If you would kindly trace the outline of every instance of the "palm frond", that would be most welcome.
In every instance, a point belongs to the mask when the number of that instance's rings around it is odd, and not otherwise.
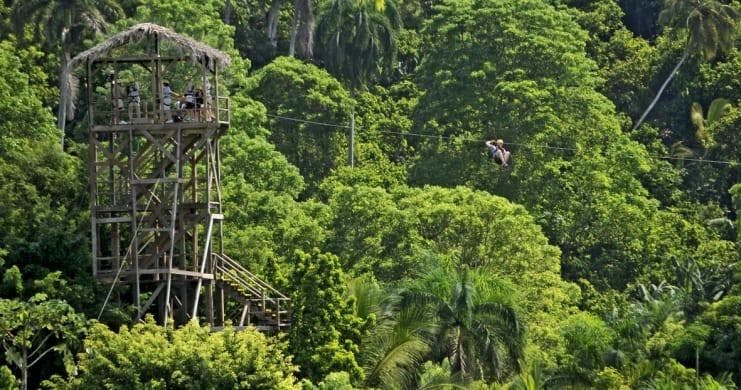
[[[699,130],[704,128],[704,118],[702,106],[698,102],[694,102],[691,107],[691,111],[690,116],[691,121],[695,126]]]
[[[692,149],[684,145],[682,141],[678,141],[673,144],[670,149],[671,153],[671,156],[681,158],[694,158],[695,154]]]
[[[732,106],[731,102],[727,99],[721,98],[715,98],[711,103],[708,109],[707,118],[707,123],[711,124],[721,119],[723,115],[727,114],[731,110]]]
[[[429,352],[430,348],[429,335],[434,327],[434,322],[425,310],[418,308],[407,308],[399,312],[395,321],[385,323],[377,327],[373,331],[364,341],[364,348],[361,358],[366,371],[366,382],[370,385],[384,384],[389,385],[397,384],[400,386],[413,381],[416,367],[422,362]]]
[[[381,317],[382,303],[384,299],[384,295],[380,287],[371,277],[366,276],[352,279],[348,283],[347,297],[353,297],[355,304],[355,313],[359,318],[366,319],[373,315],[377,318]]]

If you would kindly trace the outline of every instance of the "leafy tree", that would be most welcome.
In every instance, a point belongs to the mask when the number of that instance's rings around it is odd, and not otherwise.
[[[700,318],[700,323],[713,331],[705,333],[705,346],[701,352],[703,368],[716,375],[725,372],[731,373],[736,381],[741,380],[741,369],[738,364],[741,358],[741,336],[738,313],[741,308],[741,295],[731,295],[712,305]]]
[[[235,30],[234,39],[234,44],[243,58],[249,58],[255,68],[260,68],[270,62],[279,52],[278,43],[288,39],[290,24],[289,16],[283,8],[284,3],[280,0],[265,2],[255,0],[243,1],[227,1],[222,12],[222,17],[225,23],[234,26]]]
[[[245,183],[230,185],[225,195],[226,204],[236,206],[227,208],[227,217],[230,222],[230,229],[226,231],[225,248],[234,258],[250,262],[245,265],[259,275],[263,276],[281,290],[288,291],[291,287],[291,275],[294,270],[292,258],[294,250],[299,249],[308,251],[321,244],[327,233],[316,219],[318,214],[324,214],[323,207],[314,203],[300,204],[289,196],[268,191],[252,191],[248,185]]]
[[[56,137],[58,135],[53,126],[53,118],[44,104],[43,98],[52,91],[44,87],[47,80],[42,68],[32,65],[39,57],[38,49],[33,47],[26,49],[21,48],[15,41],[5,40],[0,43],[0,97],[7,103],[0,106],[0,114],[4,119],[0,126],[0,146],[4,151],[13,146],[19,138],[25,138],[37,141],[46,138]]]
[[[4,366],[0,366],[0,385],[3,389],[14,390],[19,389],[19,384],[17,379],[13,375],[11,371],[8,367],[3,365]]]
[[[717,0],[667,0],[658,20],[664,25],[687,30],[687,41],[681,58],[659,89],[655,97],[633,127],[634,130],[639,127],[657,102],[666,87],[687,59],[694,54],[701,54],[704,59],[709,60],[714,58],[719,51],[724,52],[730,51],[735,42],[736,32],[735,26],[740,12],[731,4],[725,4]]]
[[[46,81],[41,68],[31,64],[38,55],[34,48],[20,49],[12,41],[2,41],[0,45],[0,97],[5,103],[0,108],[0,114],[4,119],[0,125],[0,201],[4,206],[0,208],[0,245],[9,253],[4,257],[9,266],[16,265],[31,279],[40,279],[51,270],[62,271],[66,278],[73,278],[88,272],[87,239],[89,226],[86,218],[87,203],[82,161],[76,157],[66,154],[57,146],[58,132],[54,129],[53,118],[40,97],[48,92],[48,88],[40,85]]]
[[[330,72],[342,79],[349,81],[352,86],[357,87],[389,75],[392,67],[395,63],[398,47],[397,36],[402,27],[400,15],[395,2],[391,0],[379,1],[355,0],[331,0],[324,4],[319,13],[319,20],[316,27],[317,43],[317,55]]]
[[[562,250],[563,275],[569,280],[588,279],[600,288],[623,288],[640,274],[647,263],[671,264],[671,255],[681,252],[672,236],[674,229],[683,227],[671,220],[672,213],[659,212],[659,203],[650,198],[640,179],[673,179],[662,172],[667,166],[652,163],[645,149],[622,132],[613,104],[596,92],[600,82],[593,63],[585,57],[585,34],[567,14],[537,0],[506,3],[482,1],[450,1],[437,8],[439,12],[429,25],[428,33],[435,37],[428,56],[417,70],[419,86],[424,91],[416,107],[414,132],[429,136],[416,138],[411,145],[420,152],[410,169],[410,181],[414,184],[463,185],[486,190],[524,205],[536,218],[550,240]],[[488,160],[482,140],[494,135],[511,143],[515,161],[515,170],[502,171]],[[687,251],[693,244],[691,235],[687,235]]]
[[[240,129],[234,129],[221,140],[224,208],[230,227],[225,232],[225,247],[227,252],[236,259],[250,262],[246,265],[253,272],[268,279],[280,289],[286,289],[290,283],[290,260],[297,248],[308,252],[323,241],[325,234],[312,210],[320,205],[313,203],[301,204],[294,199],[306,188],[297,168],[289,163],[286,158],[261,136],[251,138]]]
[[[356,331],[360,321],[354,316],[343,299],[343,276],[336,256],[315,249],[310,253],[296,251],[292,285],[297,289],[292,295],[292,323],[290,337],[290,347],[296,363],[300,366],[300,376],[317,382],[332,372],[344,371],[348,373],[353,383],[361,382],[363,373],[357,363],[354,355],[357,351],[357,335],[353,336],[350,332]]]
[[[285,155],[289,162],[298,167],[307,185],[306,193],[311,194],[316,191],[320,181],[332,170],[346,161],[346,129],[323,125],[327,123],[340,126],[349,125],[352,102],[349,95],[342,85],[327,73],[312,65],[308,65],[290,57],[281,57],[255,73],[250,80],[250,86],[244,91],[264,104],[270,119],[271,134],[267,139],[275,145],[277,150]],[[301,121],[288,120],[281,117],[297,118]]]
[[[78,373],[67,379],[58,377],[46,383],[49,388],[70,389],[107,388],[234,389],[297,389],[294,368],[289,357],[284,356],[282,342],[271,340],[254,329],[236,330],[229,328],[216,332],[192,322],[176,330],[165,330],[149,316],[145,321],[130,328],[124,326],[117,334],[101,324],[93,325],[84,344],[84,352],[79,353]]]
[[[85,328],[84,317],[77,313],[63,300],[47,300],[45,294],[37,294],[27,302],[16,300],[0,299],[0,343],[5,353],[6,361],[16,367],[21,373],[21,389],[27,389],[29,381],[29,371],[51,352],[56,352],[62,355],[66,366],[69,370],[73,367],[72,352]]]
[[[411,219],[407,214],[398,209],[391,195],[380,188],[357,185],[352,187],[340,186],[333,188],[329,195],[329,206],[332,212],[332,220],[328,228],[330,232],[327,239],[326,248],[341,257],[343,269],[359,274],[370,272],[382,281],[399,280],[413,272],[413,253],[416,240]],[[329,188],[324,186],[325,191]]]
[[[569,357],[562,370],[562,375],[566,375],[562,381],[576,383],[591,383],[590,370],[598,369],[604,366],[604,357],[614,338],[614,334],[603,321],[593,315],[586,313],[582,313],[570,317],[563,322],[561,331],[565,340]]]
[[[235,33],[235,28],[222,21],[220,13],[224,4],[222,0],[190,1],[168,0],[157,1],[153,0],[142,0],[136,9],[136,13],[130,19],[118,24],[119,29],[126,29],[132,24],[138,22],[156,23],[188,36],[194,39],[221,50],[229,54],[232,60],[231,64],[220,76],[220,94],[227,94],[228,89],[238,93],[245,82],[250,65],[249,60],[241,57],[235,47],[234,37]],[[252,104],[251,100],[239,95],[239,103],[248,102]],[[234,123],[235,127],[247,130],[243,123]],[[232,112],[232,115],[243,116],[243,113]],[[234,106],[240,111],[240,103]]]
[[[249,186],[255,191],[271,191],[295,198],[303,191],[305,184],[297,168],[289,163],[283,155],[276,151],[274,146],[261,137],[249,138],[241,129],[234,129],[222,139],[223,151],[224,156],[222,161],[224,181],[226,187],[239,183],[244,183]]]
[[[661,12],[664,0],[621,0],[619,3],[625,14],[625,24],[632,32],[648,40],[655,38],[660,32],[660,27],[657,22],[659,13]]]
[[[115,0],[85,0],[81,1],[59,0],[35,0],[31,1],[17,1],[13,8],[12,17],[18,31],[18,37],[25,38],[24,28],[29,25],[33,26],[36,38],[42,41],[46,47],[53,49],[60,49],[59,89],[61,96],[58,113],[57,126],[64,132],[67,117],[74,107],[73,103],[66,101],[70,95],[71,83],[71,73],[67,66],[72,56],[72,51],[75,45],[80,43],[78,40],[84,37],[84,32],[99,32],[104,30],[108,20],[124,17],[123,10]],[[63,146],[64,133],[61,141]]]

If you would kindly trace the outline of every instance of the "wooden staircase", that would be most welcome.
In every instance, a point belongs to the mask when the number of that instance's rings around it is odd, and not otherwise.
[[[237,262],[225,255],[213,253],[216,282],[223,290],[227,294],[241,306],[238,320],[234,319],[233,324],[238,327],[252,326],[264,331],[278,331],[289,327],[291,315],[289,298],[250,272]]]

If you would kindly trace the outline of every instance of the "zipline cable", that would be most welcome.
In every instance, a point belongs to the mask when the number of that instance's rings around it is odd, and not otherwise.
[[[443,139],[456,139],[469,142],[483,143],[488,140],[462,138],[457,136],[445,136],[429,134],[375,130],[379,133],[390,134],[394,134],[406,137],[411,136],[426,138]],[[712,160],[693,158],[671,156],[652,154],[648,154],[648,156],[660,159],[689,161],[701,163],[707,163],[727,165],[735,165],[740,163],[737,161]],[[350,126],[321,122],[270,114],[266,114],[268,117],[296,122],[312,124],[337,128],[341,128],[350,129]],[[545,145],[538,145],[507,142],[504,145],[510,145],[531,148],[571,151],[579,151],[575,148],[558,147]],[[355,129],[363,129],[356,126]]]
[[[340,128],[351,128],[347,125],[340,125],[313,121],[296,118],[287,117],[283,116],[270,114],[266,114],[266,116],[278,119],[286,120],[290,121],[306,123],[319,125],[324,126]]]

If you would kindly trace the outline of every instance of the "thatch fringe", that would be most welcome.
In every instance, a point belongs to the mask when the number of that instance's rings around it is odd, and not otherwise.
[[[132,26],[129,30],[118,33],[101,43],[79,54],[70,61],[70,70],[89,60],[95,60],[106,56],[112,50],[123,45],[133,42],[138,42],[147,37],[157,34],[162,41],[169,41],[182,51],[184,57],[188,56],[194,61],[201,63],[205,61],[206,65],[211,69],[217,68],[222,69],[230,64],[231,59],[228,55],[216,49],[192,39],[176,33],[170,29],[151,23],[143,23]]]

